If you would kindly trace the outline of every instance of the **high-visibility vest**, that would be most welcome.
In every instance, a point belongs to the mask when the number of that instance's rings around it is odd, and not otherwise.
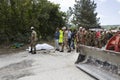
[[[59,36],[59,43],[63,43],[63,31],[61,30],[58,32],[60,33]]]

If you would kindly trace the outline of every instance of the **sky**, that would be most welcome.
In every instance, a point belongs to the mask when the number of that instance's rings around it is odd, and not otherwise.
[[[102,24],[100,25],[120,25],[120,0],[94,0],[97,4],[96,13],[97,11],[98,15],[97,17],[100,17],[100,21],[98,21]],[[75,0],[48,0],[55,3],[56,4],[60,4],[61,9],[59,10],[66,12],[67,11],[69,7],[73,7],[75,3]]]

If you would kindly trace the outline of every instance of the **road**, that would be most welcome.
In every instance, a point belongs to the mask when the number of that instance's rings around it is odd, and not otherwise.
[[[31,54],[26,51],[22,52],[21,52],[14,54],[4,55],[0,55],[0,80],[95,80],[95,79],[91,77],[77,68],[76,67],[74,63],[76,61],[78,54],[74,52],[69,53],[65,52],[64,53],[51,51],[38,51],[37,54]]]

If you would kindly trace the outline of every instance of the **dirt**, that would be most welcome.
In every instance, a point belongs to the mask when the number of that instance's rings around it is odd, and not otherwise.
[[[26,46],[23,46],[19,48],[12,48],[8,46],[0,47],[0,55],[7,54],[12,54],[17,53],[22,51],[26,51],[25,50],[28,46],[29,45],[24,45]]]

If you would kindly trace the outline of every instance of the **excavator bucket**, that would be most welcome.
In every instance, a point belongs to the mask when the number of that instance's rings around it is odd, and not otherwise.
[[[97,79],[104,80],[119,80],[120,78],[120,52],[118,52],[107,50],[103,50],[98,48],[82,45],[80,45],[80,52],[78,58],[76,62],[76,66],[81,69],[85,71],[91,75],[97,77]]]
[[[120,32],[117,32],[108,42],[105,49],[102,49],[94,47],[82,45],[80,43],[79,49],[79,53],[80,51],[78,58],[76,62],[76,66],[81,69],[94,76],[98,78],[96,79],[103,80],[120,80]]]

